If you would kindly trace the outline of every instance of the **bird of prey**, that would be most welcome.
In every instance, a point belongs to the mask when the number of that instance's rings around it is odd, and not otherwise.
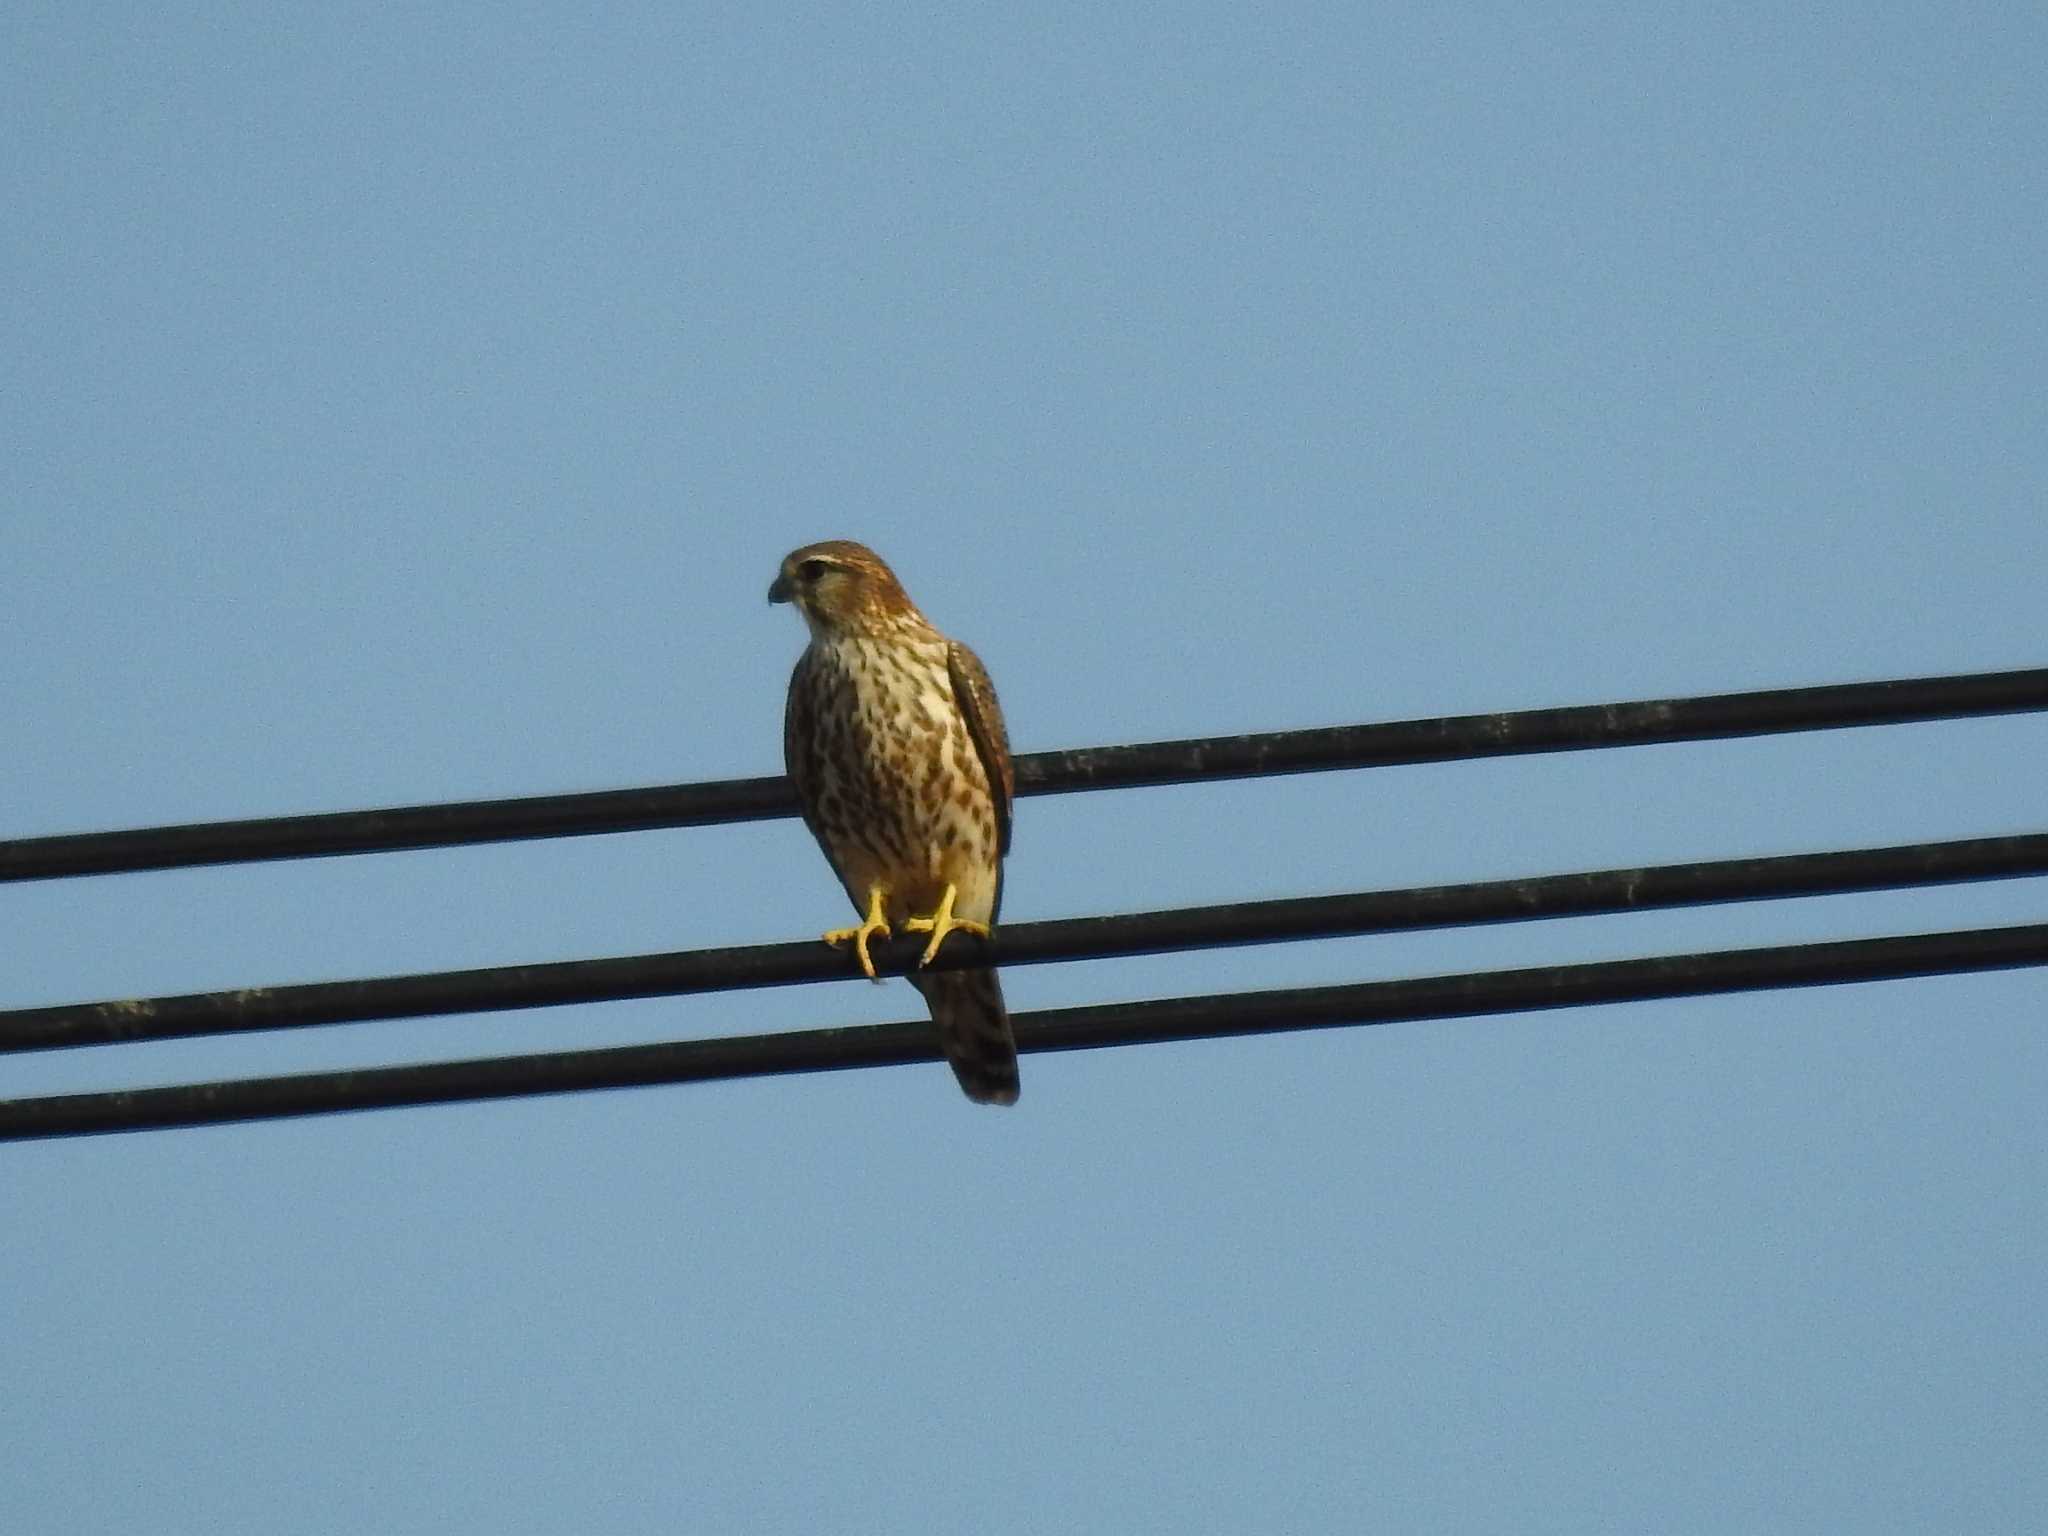
[[[988,675],[973,651],[937,631],[916,608],[887,564],[862,544],[835,540],[808,545],[786,556],[769,591],[769,602],[793,602],[809,627],[810,641],[791,677],[785,717],[785,759],[806,821],[862,920],[823,935],[829,945],[851,942],[868,977],[878,979],[867,948],[871,937],[898,929],[931,935],[919,965],[928,966],[955,929],[987,937],[1000,909],[1003,858],[1010,844],[1013,773],[1004,724]],[[952,1069],[969,1099],[1012,1105],[1020,1095],[1016,1049],[996,973],[987,968],[920,972],[909,977],[925,998]]]

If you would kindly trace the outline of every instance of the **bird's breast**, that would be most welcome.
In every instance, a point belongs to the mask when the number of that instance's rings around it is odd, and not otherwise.
[[[808,788],[824,824],[832,827],[833,852],[850,889],[878,881],[891,889],[890,913],[930,911],[948,883],[957,887],[956,910],[965,917],[987,920],[996,902],[997,834],[990,785],[954,697],[944,641],[848,639],[821,650],[817,658],[812,716],[816,783]]]

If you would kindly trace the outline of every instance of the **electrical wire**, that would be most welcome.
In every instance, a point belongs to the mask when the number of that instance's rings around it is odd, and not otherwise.
[[[2012,836],[1597,871],[1005,925],[989,943],[957,935],[933,962],[938,969],[1096,959],[1184,950],[1932,885],[2048,874],[2048,832]],[[0,1012],[0,1053],[222,1035],[359,1021],[539,1007],[860,978],[853,954],[806,941],[17,1009]],[[907,936],[871,946],[879,971],[900,975],[914,968],[925,940]]]
[[[2048,923],[1308,988],[1077,1007],[1014,1016],[1019,1050],[1025,1053],[1195,1041],[1319,1028],[1479,1016],[1590,1005],[2048,965]],[[898,1065],[936,1060],[940,1054],[928,1022],[851,1027],[0,1101],[0,1142],[241,1122],[360,1110]]]
[[[1027,754],[1014,761],[1019,796],[1204,781],[1961,718],[2048,709],[2048,668],[1460,716]],[[764,778],[0,840],[0,882],[437,847],[750,821],[796,814],[795,796],[786,778]]]

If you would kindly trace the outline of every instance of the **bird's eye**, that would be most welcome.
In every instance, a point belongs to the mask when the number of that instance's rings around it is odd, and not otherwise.
[[[800,563],[799,574],[806,583],[813,583],[820,579],[828,568],[827,562],[813,557]]]

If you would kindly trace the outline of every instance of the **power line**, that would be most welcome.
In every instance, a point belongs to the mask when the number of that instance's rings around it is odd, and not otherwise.
[[[1937,720],[2048,709],[2048,667],[2022,670],[1522,711],[1037,753],[1016,759],[1017,792],[1022,795],[1186,783],[1212,780]],[[0,840],[0,882],[729,823],[794,815],[796,802],[786,778],[768,777],[691,784]]]
[[[956,937],[934,964],[940,968],[987,964],[1015,965],[1501,922],[1557,918],[2048,874],[2048,832],[2001,837],[1587,872],[1005,925],[991,944]],[[852,955],[808,941],[19,1009],[0,1012],[0,1053],[229,1034],[370,1020],[550,1006],[850,979],[860,975]],[[879,968],[899,975],[913,967],[924,941],[907,936],[872,948]]]
[[[1034,1052],[1155,1044],[1331,1027],[1466,1017],[1611,1003],[2048,965],[2048,923],[1310,988],[1069,1008],[1014,1016],[1019,1049]],[[265,1120],[346,1111],[908,1064],[939,1059],[928,1022],[887,1024],[0,1101],[0,1141]]]

